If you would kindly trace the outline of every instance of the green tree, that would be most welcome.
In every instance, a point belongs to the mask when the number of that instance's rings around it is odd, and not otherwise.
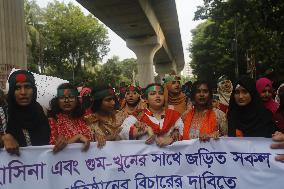
[[[43,42],[42,37],[39,31],[39,29],[43,20],[42,19],[42,11],[39,6],[38,6],[34,0],[31,1],[25,0],[24,3],[25,21],[27,34],[26,32],[27,42],[27,55],[28,61],[27,59],[28,65],[28,69],[34,72],[38,73],[39,71],[39,67],[41,67],[42,63],[42,58]]]
[[[117,56],[115,56],[110,59],[104,64],[102,66],[100,70],[97,74],[96,81],[97,84],[103,84],[107,85],[118,86],[121,78],[121,74],[122,72],[119,66],[118,65],[119,61],[119,57]]]
[[[212,84],[216,83],[217,78],[224,73],[230,75],[234,75],[234,61],[232,52],[231,47],[232,37],[228,31],[222,27],[218,27],[215,22],[208,20],[204,22],[197,26],[197,28],[192,31],[193,38],[192,39],[192,43],[189,49],[191,53],[191,65],[193,72],[198,78],[198,79],[212,81],[211,85]]]
[[[123,81],[127,84],[129,84],[133,83],[133,80],[136,80],[135,75],[137,75],[138,71],[137,64],[137,60],[133,58],[129,58],[131,59],[125,59],[119,62],[118,61],[118,65],[121,70],[121,81]]]
[[[284,19],[283,15],[284,9],[284,1],[266,0],[229,0],[225,1],[221,0],[204,0],[204,5],[198,8],[198,9],[195,13],[195,20],[207,20],[213,24],[216,29],[214,31],[207,33],[207,38],[212,37],[212,43],[223,41],[222,43],[227,50],[231,49],[231,54],[226,52],[215,59],[211,60],[213,69],[216,65],[216,71],[226,73],[227,69],[225,65],[223,70],[221,64],[223,58],[227,55],[230,61],[224,61],[224,63],[229,63],[234,64],[238,62],[241,74],[245,74],[247,69],[246,67],[247,61],[247,53],[251,52],[254,58],[260,75],[263,74],[264,70],[270,67],[275,67],[279,75],[283,72],[284,64],[284,57],[283,53],[284,49]],[[210,69],[205,66],[202,68],[196,64],[202,64],[196,59],[192,61],[194,65],[193,68],[195,73],[202,75],[203,69]],[[206,48],[201,51],[207,51],[207,55],[212,49],[210,48]],[[194,58],[200,51],[194,51],[196,52],[191,52]],[[216,48],[221,52],[222,48]],[[210,31],[209,25],[206,30]],[[231,43],[231,47],[227,45]],[[262,63],[261,65],[257,64],[260,62]],[[191,50],[195,48],[190,48]]]
[[[98,22],[98,20],[91,15],[85,16],[78,6],[74,6],[71,2],[67,5],[54,0],[52,3],[49,3],[45,10],[43,15],[44,19],[44,23],[42,29],[42,33],[45,38],[46,44],[44,51],[44,61],[49,66],[49,70],[51,74],[71,80],[75,76],[85,71],[86,65],[95,65],[106,55],[109,50],[108,48],[109,42],[106,28]]]
[[[104,64],[100,64],[96,66],[95,73],[95,78],[94,76],[91,82],[91,85],[103,84],[107,85],[118,86],[123,82],[127,84],[127,85],[133,83],[133,74],[138,72],[137,71],[137,60],[132,58],[128,59],[123,59],[125,60],[120,61],[118,56],[113,56],[112,58],[108,59],[106,63]]]
[[[47,7],[42,9],[37,5],[35,0],[25,0],[24,4],[25,12],[25,18],[27,34],[27,43],[28,69],[37,72],[41,71],[43,73],[55,76],[69,80],[74,80],[77,82],[87,79],[85,77],[94,78],[95,74],[94,70],[90,70],[90,67],[94,67],[107,54],[109,50],[108,46],[109,42],[106,29],[95,17],[90,14],[85,16],[79,7],[75,6],[71,3],[65,4],[55,0],[53,2],[49,3]]]

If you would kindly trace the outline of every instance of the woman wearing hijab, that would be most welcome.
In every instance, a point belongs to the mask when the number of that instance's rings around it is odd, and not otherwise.
[[[264,107],[261,100],[256,88],[255,82],[251,78],[247,77],[242,77],[236,84],[233,89],[232,94],[230,98],[228,114],[228,135],[232,137],[232,136],[236,136],[236,132],[240,131],[242,136],[247,137],[271,137],[275,130],[275,126],[272,119],[272,113]]]
[[[218,95],[219,99],[219,105],[218,109],[219,109],[225,113],[226,114],[228,110],[229,102],[232,91],[233,86],[231,82],[227,76],[225,74],[218,79],[217,88]]]
[[[273,92],[272,82],[268,79],[264,77],[259,79],[258,79],[256,83],[256,87],[262,101],[264,105],[264,107],[271,111],[273,114],[277,111],[279,104],[273,100],[272,96]]]
[[[276,99],[279,104],[280,104],[279,107],[273,116],[274,121],[276,125],[278,130],[284,133],[284,84],[283,84],[281,85],[280,86],[277,91]]]
[[[25,70],[18,70],[11,74],[8,80],[9,84],[8,99],[8,120],[7,124],[6,133],[2,138],[4,143],[5,149],[10,153],[19,155],[19,146],[33,146],[48,145],[50,136],[50,129],[47,118],[44,113],[43,109],[40,104],[36,101],[37,97],[37,88],[35,84],[35,80],[32,73]]]

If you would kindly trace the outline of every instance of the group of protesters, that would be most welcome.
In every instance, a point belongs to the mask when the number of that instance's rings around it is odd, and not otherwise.
[[[50,107],[46,111],[37,101],[37,89],[34,76],[31,72],[24,70],[19,70],[12,73],[8,79],[9,87],[8,94],[0,93],[1,106],[0,111],[1,118],[0,123],[0,144],[11,154],[20,155],[19,147],[29,146],[54,145],[53,149],[54,153],[61,151],[70,143],[83,143],[82,151],[88,151],[91,142],[97,142],[97,148],[103,148],[108,141],[129,140],[144,140],[146,144],[156,143],[160,147],[168,146],[177,141],[194,139],[198,138],[202,141],[224,137],[271,137],[279,143],[272,144],[271,148],[284,148],[284,90],[284,85],[280,85],[275,95],[271,81],[267,78],[261,78],[256,81],[246,76],[242,77],[234,84],[225,76],[218,78],[217,93],[213,95],[213,90],[208,82],[199,80],[192,83],[188,82],[182,87],[180,77],[174,73],[165,76],[162,83],[152,83],[143,88],[132,85],[126,86],[122,92],[117,96],[115,89],[107,85],[90,88],[84,87],[79,89],[70,83],[63,83],[57,87],[57,96],[50,101]],[[276,160],[284,160],[283,155],[278,155]]]

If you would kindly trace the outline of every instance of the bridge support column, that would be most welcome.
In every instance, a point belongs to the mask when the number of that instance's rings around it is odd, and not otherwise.
[[[170,74],[173,71],[177,72],[176,71],[176,66],[175,62],[168,62],[170,63],[156,64],[155,65],[155,69],[158,75],[157,77],[157,81],[155,82],[162,82],[163,77],[164,78],[166,74]]]
[[[26,45],[26,35],[24,19],[24,0],[0,0],[0,87],[5,88],[6,81],[9,73],[13,67],[18,68],[25,69],[27,68]]]
[[[155,37],[151,37],[139,39],[126,39],[127,47],[134,51],[137,57],[138,69],[138,78],[139,84],[142,88],[143,87],[147,86],[149,83],[153,83],[154,81],[154,75],[153,64],[154,66],[153,60],[155,53],[161,48],[162,44],[157,37],[153,36]]]

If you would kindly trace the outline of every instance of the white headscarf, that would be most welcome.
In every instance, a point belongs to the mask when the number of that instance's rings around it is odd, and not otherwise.
[[[228,106],[229,104],[230,97],[232,92],[233,86],[231,81],[224,77],[220,77],[222,78],[219,78],[217,86],[218,87],[217,90],[219,96],[220,102],[221,103]],[[230,83],[230,91],[225,91],[222,82],[226,80],[228,80]]]
[[[279,92],[280,88],[284,87],[284,83],[283,83],[278,87],[276,95],[275,100],[279,105],[280,103]]]

